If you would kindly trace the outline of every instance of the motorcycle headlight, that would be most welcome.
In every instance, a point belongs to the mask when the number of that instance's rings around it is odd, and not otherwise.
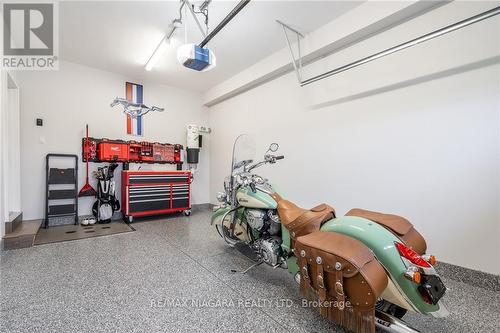
[[[262,177],[255,175],[253,177],[254,182],[258,184],[262,184],[265,183],[264,179]]]

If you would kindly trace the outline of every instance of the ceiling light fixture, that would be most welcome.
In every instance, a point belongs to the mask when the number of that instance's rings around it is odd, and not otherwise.
[[[182,23],[181,19],[174,19],[170,25],[168,31],[162,39],[155,49],[153,53],[147,62],[145,67],[146,71],[151,71],[152,69],[158,61],[161,56],[165,51],[169,43],[171,38],[174,33],[178,28],[182,27]],[[182,5],[181,8],[182,10]]]
[[[151,71],[154,66],[155,66],[159,59],[165,51],[169,43],[169,39],[167,39],[165,35],[158,45],[149,59],[146,64],[145,69],[147,71]]]

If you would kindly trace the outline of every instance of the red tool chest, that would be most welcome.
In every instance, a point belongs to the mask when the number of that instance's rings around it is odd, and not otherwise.
[[[183,212],[188,216],[191,212],[190,195],[191,171],[138,171],[124,170],[122,173],[122,210],[124,217],[128,222],[132,222],[134,217],[148,216],[176,212]]]

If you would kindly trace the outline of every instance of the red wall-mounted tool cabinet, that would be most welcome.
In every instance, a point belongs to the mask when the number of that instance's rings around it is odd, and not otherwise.
[[[82,158],[83,162],[87,162],[87,155],[89,162],[113,162],[136,163],[148,163],[175,164],[182,165],[181,153],[184,147],[178,144],[143,142],[116,140],[88,138],[82,138]]]
[[[126,170],[122,172],[122,211],[124,218],[127,222],[132,222],[134,217],[150,216],[175,212],[183,212],[188,216],[191,212],[191,208],[190,197],[192,176],[190,171],[136,171]]]
[[[141,148],[142,146],[138,143],[133,142],[129,142],[129,159],[132,160],[140,160],[141,152]]]
[[[155,143],[154,145],[153,143],[153,159],[156,161],[163,161],[167,160],[170,161],[174,161],[175,159],[175,148],[173,145],[159,144]]]
[[[103,141],[98,144],[98,158],[102,161],[112,161],[125,162],[129,161],[129,144],[125,142],[113,142]]]

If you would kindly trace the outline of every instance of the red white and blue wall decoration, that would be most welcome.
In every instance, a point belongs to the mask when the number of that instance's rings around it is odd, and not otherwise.
[[[143,102],[143,86],[141,85],[129,82],[126,82],[126,99],[130,102],[142,104]],[[137,136],[142,136],[144,132],[143,116],[138,116],[137,118],[133,118],[129,115],[127,115],[127,134]]]

